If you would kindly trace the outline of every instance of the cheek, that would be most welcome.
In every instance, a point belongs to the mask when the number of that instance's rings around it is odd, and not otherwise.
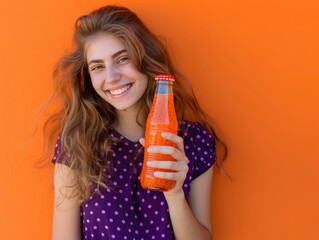
[[[137,77],[140,79],[139,85],[144,88],[146,88],[148,86],[149,80],[148,82],[148,77],[146,75],[139,73],[141,74]]]
[[[90,75],[91,79],[91,81],[93,88],[97,91],[101,90],[103,85],[103,83],[102,78],[97,76],[98,75]]]
[[[144,89],[143,94],[145,92],[148,86],[148,82],[145,82],[143,88]]]

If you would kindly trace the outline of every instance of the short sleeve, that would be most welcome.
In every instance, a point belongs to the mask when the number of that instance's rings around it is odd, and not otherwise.
[[[52,161],[54,164],[57,163],[63,163],[65,164],[63,160],[66,154],[62,151],[62,147],[60,135],[59,135],[56,142],[54,151],[54,155]]]
[[[210,133],[200,124],[198,123],[194,123],[193,128],[194,126],[193,133],[193,149],[195,161],[194,162],[194,170],[192,175],[192,179],[196,178],[205,172],[211,167],[212,167],[214,163],[216,160],[216,147],[214,139]]]

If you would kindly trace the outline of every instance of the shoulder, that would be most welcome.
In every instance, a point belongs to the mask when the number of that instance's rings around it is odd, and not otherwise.
[[[65,166],[69,166],[72,164],[69,162],[69,158],[67,158],[68,155],[66,151],[64,151],[62,139],[61,141],[61,133],[60,133],[57,138],[56,143],[54,149],[54,155],[52,161],[52,163],[61,163],[67,165]]]
[[[192,175],[191,179],[194,179],[206,171],[215,163],[216,159],[216,147],[214,139],[210,132],[201,124],[197,122],[183,121],[180,124],[179,134],[184,140],[184,147],[185,153],[189,160],[190,174]]]
[[[207,141],[206,140],[209,142],[214,142],[213,136],[211,134],[208,129],[207,129],[201,124],[197,122],[193,122],[185,120],[181,120],[179,126],[179,135],[186,139],[188,138],[193,141],[197,141],[199,140],[203,142],[203,143]]]

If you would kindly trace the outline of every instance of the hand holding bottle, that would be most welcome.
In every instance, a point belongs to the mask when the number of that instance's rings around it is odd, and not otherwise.
[[[184,197],[183,188],[183,184],[186,178],[189,169],[188,164],[188,159],[185,154],[184,149],[184,143],[183,138],[175,134],[167,132],[162,132],[161,136],[165,139],[172,142],[176,144],[177,147],[156,145],[149,147],[146,151],[153,153],[166,154],[171,156],[176,161],[148,161],[147,166],[158,169],[154,173],[155,177],[163,179],[175,181],[175,184],[173,188],[163,193],[167,195],[171,196],[177,193],[182,192]],[[145,141],[142,137],[139,142],[144,146]],[[161,171],[162,168],[165,171]]]

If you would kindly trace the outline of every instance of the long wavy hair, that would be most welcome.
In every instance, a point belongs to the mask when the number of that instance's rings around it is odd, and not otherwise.
[[[52,150],[58,135],[60,136],[61,152],[65,153],[62,161],[71,168],[74,178],[74,185],[68,187],[74,191],[66,197],[77,196],[82,203],[93,193],[93,186],[99,191],[100,187],[108,188],[106,173],[112,172],[112,166],[107,166],[101,155],[101,150],[107,157],[111,151],[111,142],[116,140],[111,138],[108,132],[109,128],[116,123],[117,119],[114,107],[109,104],[96,93],[92,85],[86,61],[85,46],[89,40],[102,33],[112,34],[123,41],[130,57],[137,69],[148,77],[149,81],[147,88],[141,100],[142,102],[139,113],[148,113],[153,99],[155,88],[154,78],[156,74],[172,74],[176,79],[174,86],[175,107],[178,119],[196,121],[202,124],[213,136],[216,142],[224,148],[224,156],[217,160],[219,167],[228,152],[225,145],[216,134],[211,119],[200,107],[188,80],[175,68],[165,46],[145,25],[136,14],[124,7],[114,6],[106,6],[78,18],[75,24],[73,39],[73,49],[62,57],[55,66],[53,74],[54,86],[52,95],[43,107],[46,108],[56,100],[62,101],[62,107],[47,118],[43,126],[43,133],[47,140],[48,151]],[[138,123],[142,126],[145,125],[146,120]]]

